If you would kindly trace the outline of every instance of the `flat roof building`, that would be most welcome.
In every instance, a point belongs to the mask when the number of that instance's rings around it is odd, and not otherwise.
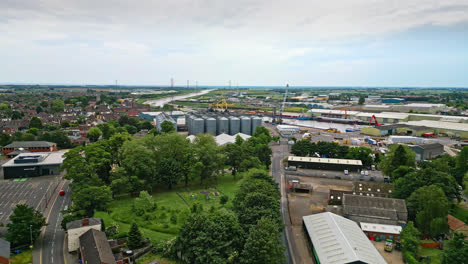
[[[339,171],[343,170],[356,171],[362,168],[362,160],[343,159],[325,158],[304,157],[292,156],[288,156],[288,166],[295,166],[299,168],[313,169],[326,170],[335,170]]]
[[[9,144],[7,145],[2,148],[2,155],[6,155],[11,152],[18,150],[25,150],[31,152],[48,152],[57,151],[57,144],[52,142],[42,141],[16,141]]]
[[[383,264],[387,263],[356,223],[348,219],[329,212],[326,212],[303,217],[303,227],[314,257],[317,263],[324,264],[346,264],[354,263]]]
[[[3,170],[5,179],[17,178],[30,177],[34,177],[48,175],[52,175],[59,174],[59,168],[62,164],[64,159],[64,152],[46,152],[42,153],[38,152],[36,153],[22,153],[2,165]]]
[[[402,226],[380,224],[370,223],[361,222],[360,225],[362,230],[369,238],[374,237],[374,238],[379,237],[381,241],[382,240],[390,239],[398,241],[400,240],[400,234],[402,230]]]

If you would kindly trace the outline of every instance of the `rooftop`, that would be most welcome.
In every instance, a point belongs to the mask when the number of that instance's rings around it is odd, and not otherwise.
[[[382,224],[368,223],[361,222],[360,224],[363,231],[376,232],[381,233],[394,234],[399,235],[402,230],[402,228],[401,226],[389,225]]]
[[[63,158],[64,152],[36,152],[34,153],[21,153],[14,158],[2,165],[2,167],[14,167],[29,166],[33,166],[42,165],[40,166],[49,165],[60,165],[63,163],[64,157]],[[22,162],[14,162],[21,160],[27,160],[31,160],[31,162],[24,163]]]
[[[414,126],[421,126],[435,128],[442,129],[446,129],[464,131],[468,131],[468,123],[461,123],[449,122],[437,121],[425,120],[423,121],[410,121],[406,122],[406,124]]]
[[[343,159],[321,158],[307,157],[289,156],[287,161],[297,161],[304,162],[319,163],[338,164],[353,165],[362,166],[362,162],[361,160]]]
[[[56,143],[49,142],[45,141],[16,141],[3,147],[5,148],[22,148],[41,147],[52,147],[56,145]]]
[[[387,263],[372,244],[356,223],[353,221],[329,212],[327,212],[302,217],[303,221],[321,264],[356,263],[372,263],[374,264]]]
[[[81,249],[83,263],[93,264],[106,263],[108,264],[115,263],[115,259],[109,244],[106,236],[104,232],[98,231],[94,229],[90,229],[79,237],[80,243],[80,251]]]
[[[66,226],[67,230],[72,229],[79,228],[83,226],[83,220],[85,220],[86,219],[82,219],[78,220],[72,221],[66,224]],[[101,222],[100,218],[88,218],[89,222],[87,225],[87,226],[100,225],[101,223]]]

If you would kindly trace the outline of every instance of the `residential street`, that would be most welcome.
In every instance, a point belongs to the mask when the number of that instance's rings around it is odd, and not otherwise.
[[[57,189],[56,195],[51,199],[50,203],[52,207],[45,212],[48,225],[43,230],[38,240],[35,244],[35,248],[33,252],[33,264],[65,264],[70,262],[66,260],[68,254],[65,243],[65,233],[61,227],[62,215],[61,211],[63,210],[65,206],[70,206],[71,202],[71,191],[68,180],[67,180],[60,184],[61,188]],[[57,192],[61,189],[65,191],[65,196],[59,196]]]

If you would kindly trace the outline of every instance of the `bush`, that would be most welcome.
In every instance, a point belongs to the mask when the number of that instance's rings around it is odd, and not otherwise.
[[[404,251],[403,253],[403,257],[406,263],[409,264],[419,264],[419,260],[418,262],[412,253],[408,251]]]
[[[224,205],[228,202],[229,198],[228,196],[224,195],[220,197],[220,204]]]
[[[171,215],[170,220],[171,223],[175,225],[177,224],[177,216],[175,215]]]
[[[117,239],[124,238],[128,237],[128,232],[122,232],[120,233],[119,233],[113,236],[115,237],[112,238]]]

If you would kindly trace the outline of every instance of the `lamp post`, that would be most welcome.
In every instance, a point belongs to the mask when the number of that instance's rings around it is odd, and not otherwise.
[[[33,244],[32,233],[32,225],[30,225],[30,234],[31,248]]]

